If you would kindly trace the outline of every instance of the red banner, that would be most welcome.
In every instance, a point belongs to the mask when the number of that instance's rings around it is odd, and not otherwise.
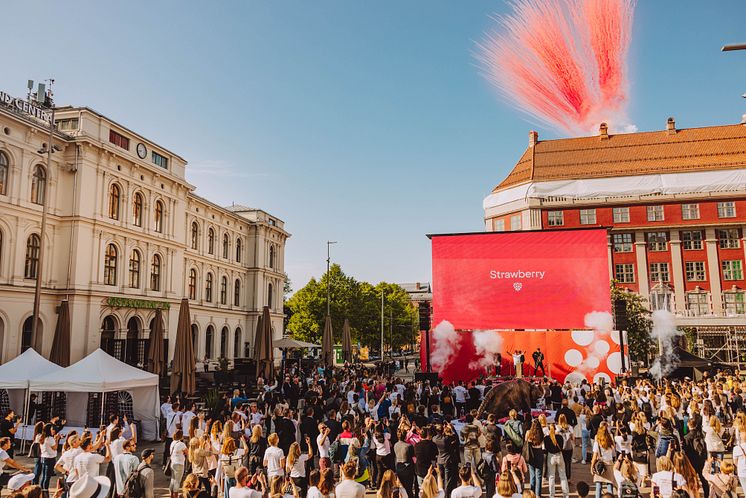
[[[433,292],[433,327],[445,320],[451,322],[457,330],[511,329],[564,329],[585,328],[584,316],[593,311],[611,312],[610,302],[607,229],[589,229],[524,232],[515,232],[432,236]]]

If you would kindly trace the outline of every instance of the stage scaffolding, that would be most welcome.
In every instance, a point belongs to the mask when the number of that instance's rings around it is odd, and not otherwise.
[[[694,353],[699,356],[705,359],[726,364],[740,369],[742,365],[746,365],[746,326],[699,326],[695,328],[696,334]]]

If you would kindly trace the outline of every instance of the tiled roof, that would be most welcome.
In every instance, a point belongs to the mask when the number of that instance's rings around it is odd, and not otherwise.
[[[653,174],[735,169],[746,167],[746,126],[738,124],[708,127],[622,134],[573,138],[541,141],[526,150],[507,178],[495,188],[493,192],[531,181],[546,181],[629,176]]]

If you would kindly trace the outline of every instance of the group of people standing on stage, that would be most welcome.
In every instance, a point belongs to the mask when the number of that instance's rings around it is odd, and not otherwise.
[[[496,354],[495,375],[499,377],[504,376],[514,376],[521,379],[525,375],[524,366],[526,360],[525,356],[526,352],[517,349],[511,352],[507,351],[512,361],[512,370],[510,366],[504,367],[502,363],[502,354]],[[545,356],[539,347],[531,354],[534,364],[534,369],[533,376],[538,377],[541,370],[541,376],[546,376],[544,362]],[[529,374],[531,367],[529,366]]]

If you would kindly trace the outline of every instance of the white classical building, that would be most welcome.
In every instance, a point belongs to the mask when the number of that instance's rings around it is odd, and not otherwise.
[[[58,147],[48,168],[45,154],[39,154],[49,140],[48,126],[6,99],[0,99],[0,362],[6,362],[30,346],[48,357],[61,300],[69,299],[72,328],[71,361],[76,361],[100,346],[131,365],[143,364],[147,339],[156,308],[162,308],[172,356],[180,299],[189,298],[196,358],[233,358],[250,356],[258,318],[265,304],[270,307],[275,338],[283,335],[284,248],[288,236],[282,221],[262,210],[236,205],[222,208],[197,195],[185,178],[186,160],[91,109],[67,107],[57,109],[54,145]],[[32,311],[35,281],[37,271],[43,272],[38,337],[32,337]],[[48,203],[48,221],[45,240],[40,239],[43,200]],[[45,253],[39,269],[39,247],[43,243]]]

